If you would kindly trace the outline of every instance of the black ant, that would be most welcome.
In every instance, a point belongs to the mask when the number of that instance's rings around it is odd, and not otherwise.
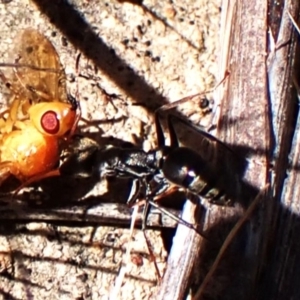
[[[197,131],[200,135],[203,142],[220,145],[228,151],[233,152],[230,148],[208,133],[187,121],[172,114],[168,114],[168,127],[170,135],[170,146],[165,145],[165,139],[161,123],[159,112],[155,113],[155,122],[158,147],[148,152],[138,148],[126,148],[110,146],[106,146],[99,151],[100,160],[98,166],[101,177],[108,177],[129,178],[133,180],[133,184],[131,192],[127,202],[130,205],[136,204],[141,195],[144,191],[145,207],[143,225],[143,229],[145,229],[147,212],[150,204],[180,222],[192,229],[198,230],[195,226],[169,213],[156,202],[167,194],[171,193],[175,190],[184,189],[191,194],[203,197],[213,204],[224,205],[232,205],[227,189],[228,181],[228,176],[224,175],[215,169],[215,164],[207,159],[205,156],[187,147],[180,146],[173,122],[178,121]]]
[[[166,145],[165,138],[161,122],[161,114],[162,110],[155,113],[155,122],[158,147],[148,152],[140,148],[117,147],[109,145],[103,147],[93,144],[90,152],[94,157],[87,163],[87,167],[77,160],[78,153],[71,157],[72,175],[83,173],[88,175],[90,171],[97,173],[101,178],[106,177],[127,178],[132,180],[132,188],[127,203],[132,206],[144,204],[142,228],[150,255],[154,256],[145,233],[147,218],[150,206],[155,207],[180,223],[194,230],[207,240],[212,241],[195,225],[187,222],[173,214],[158,204],[159,200],[175,190],[183,189],[196,197],[203,197],[213,204],[229,206],[233,204],[236,197],[230,190],[232,178],[224,170],[224,165],[220,162],[209,159],[211,151],[220,150],[226,151],[236,160],[237,155],[232,149],[207,132],[186,120],[169,113],[167,119],[170,141],[170,145]],[[198,152],[188,147],[180,146],[175,127],[177,121],[195,131],[199,137],[200,151]],[[161,278],[154,258],[154,262],[159,281]],[[86,160],[85,153],[82,160]],[[79,168],[80,172],[75,171]],[[65,170],[60,171],[64,174]]]

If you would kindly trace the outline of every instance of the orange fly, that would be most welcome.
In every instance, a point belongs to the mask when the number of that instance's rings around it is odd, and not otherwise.
[[[8,67],[6,73],[0,73],[2,79],[11,92],[9,108],[0,115],[0,132],[1,136],[0,147],[0,186],[11,174],[23,182],[22,187],[37,180],[51,176],[59,175],[59,171],[54,168],[58,165],[61,151],[61,142],[73,133],[80,117],[80,112],[77,101],[66,94],[65,75],[55,48],[47,38],[34,29],[26,29],[20,34],[15,43],[16,47],[10,61],[0,65]]]

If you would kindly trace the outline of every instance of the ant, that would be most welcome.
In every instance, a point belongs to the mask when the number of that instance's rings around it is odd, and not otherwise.
[[[236,157],[234,151],[226,145],[205,131],[186,120],[169,113],[167,119],[170,138],[170,145],[166,145],[165,137],[162,126],[160,111],[155,112],[155,123],[158,146],[152,150],[147,152],[139,148],[131,148],[117,147],[108,145],[97,150],[98,161],[94,168],[99,172],[100,178],[107,177],[127,178],[132,180],[132,188],[129,196],[127,200],[128,205],[137,207],[143,205],[142,229],[150,256],[152,257],[158,279],[159,282],[162,278],[153,253],[150,242],[146,235],[146,224],[150,206],[154,207],[175,220],[200,234],[206,240],[213,242],[203,231],[199,229],[199,224],[192,224],[173,214],[157,203],[160,199],[178,190],[184,190],[189,194],[189,198],[203,197],[213,204],[229,206],[233,204],[234,196],[229,189],[229,185],[230,177],[222,172],[221,167],[217,168],[217,163],[208,159],[214,148],[222,148],[217,150],[223,150]],[[179,141],[175,127],[175,122],[179,122],[196,131],[199,136],[200,149],[199,153],[188,147],[180,146]],[[115,282],[121,282],[124,275],[120,270],[120,278]],[[120,286],[116,284],[116,291]],[[162,110],[167,109],[162,106]]]
[[[80,117],[79,102],[66,93],[65,76],[57,52],[49,40],[37,31],[33,29],[26,29],[20,35],[17,43],[17,48],[14,52],[14,59],[12,63],[2,63],[1,67],[13,67],[13,72],[7,77],[1,72],[1,79],[10,90],[12,95],[9,109],[1,113],[0,126],[1,139],[0,146],[0,186],[11,174],[23,183],[16,191],[28,184],[47,177],[59,175],[59,170],[54,168],[59,164],[62,142],[70,137],[74,132]]]
[[[127,202],[130,205],[136,204],[144,190],[145,198],[145,204],[143,226],[144,230],[149,204],[161,210],[185,225],[200,232],[195,226],[173,215],[170,215],[167,211],[157,204],[158,200],[167,195],[172,193],[177,190],[183,189],[193,195],[200,196],[206,198],[210,203],[227,206],[232,205],[232,201],[230,193],[227,186],[228,180],[227,176],[218,170],[213,162],[209,161],[206,156],[187,147],[180,146],[174,125],[175,121],[180,122],[197,131],[202,139],[200,144],[207,143],[212,147],[219,146],[234,155],[232,150],[219,140],[203,130],[183,119],[171,114],[168,115],[168,128],[170,136],[170,146],[165,145],[165,139],[161,123],[159,111],[155,112],[155,122],[158,147],[148,152],[141,149],[131,149],[111,146],[107,146],[99,150],[100,160],[98,166],[101,177],[109,177],[128,178],[133,179],[132,189]]]
[[[214,154],[219,154],[220,150],[224,150],[236,159],[236,153],[229,147],[203,129],[182,118],[176,116],[172,114],[168,114],[168,129],[170,136],[170,146],[165,145],[165,138],[162,127],[160,113],[164,111],[169,110],[198,96],[203,96],[207,93],[198,93],[164,105],[159,108],[155,113],[155,123],[158,147],[148,152],[146,152],[141,149],[132,149],[109,146],[100,149],[100,154],[99,171],[102,177],[111,177],[128,178],[133,180],[133,184],[131,193],[127,201],[130,206],[138,202],[140,194],[145,190],[145,201],[144,216],[142,228],[145,229],[147,213],[150,205],[160,210],[178,222],[199,232],[195,226],[172,214],[157,204],[157,201],[163,197],[172,193],[177,190],[183,189],[189,193],[196,196],[206,198],[210,203],[220,205],[229,206],[233,204],[233,198],[235,197],[229,187],[231,179],[223,172],[221,167],[217,168],[218,162],[211,162],[206,152],[214,152]],[[179,122],[196,132],[199,136],[199,144],[201,144],[201,154],[190,148],[180,146],[177,134],[175,128],[175,122]],[[228,70],[224,75],[224,77],[209,93],[213,91],[224,82],[229,74]],[[203,102],[204,108],[207,106],[207,100]]]

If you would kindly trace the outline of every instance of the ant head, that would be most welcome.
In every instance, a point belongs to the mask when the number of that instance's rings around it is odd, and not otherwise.
[[[99,173],[101,178],[110,177],[112,177],[118,175],[118,171],[117,169],[119,161],[120,154],[120,150],[119,148],[108,145],[100,149],[98,153],[98,162],[97,167],[98,165]]]

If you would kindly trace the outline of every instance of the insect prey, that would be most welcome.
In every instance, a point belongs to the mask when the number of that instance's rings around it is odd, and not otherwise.
[[[10,91],[11,95],[8,101],[8,109],[1,113],[0,126],[1,139],[0,146],[0,185],[12,174],[25,185],[43,178],[60,174],[55,169],[58,165],[61,149],[61,142],[73,133],[80,117],[77,100],[67,94],[65,82],[65,75],[55,48],[45,36],[33,29],[25,29],[16,39],[15,46],[9,62],[0,64],[4,71],[0,73],[1,78]]]

